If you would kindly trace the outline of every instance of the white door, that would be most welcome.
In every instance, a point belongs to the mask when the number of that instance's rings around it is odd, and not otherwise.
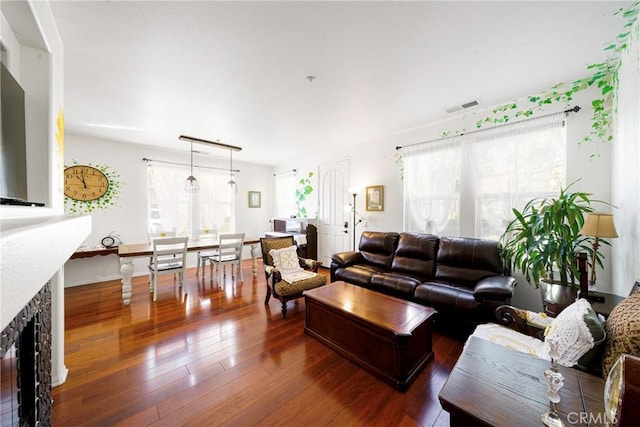
[[[350,226],[345,227],[345,222],[349,221],[349,212],[345,211],[345,206],[349,204],[348,195],[349,159],[337,162],[319,166],[318,182],[319,188],[318,225],[318,260],[326,267],[330,267],[332,254],[350,249]]]

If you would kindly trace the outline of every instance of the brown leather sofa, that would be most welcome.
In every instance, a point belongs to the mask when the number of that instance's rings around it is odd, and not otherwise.
[[[443,237],[427,234],[363,231],[358,251],[336,253],[332,256],[331,271],[331,281],[340,280],[435,308],[440,314],[475,323],[493,320],[495,310],[498,306],[509,303],[517,283],[504,266],[496,242],[486,240],[467,238]]]

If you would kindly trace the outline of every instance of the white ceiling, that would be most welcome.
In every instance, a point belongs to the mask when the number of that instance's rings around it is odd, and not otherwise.
[[[65,129],[69,133],[189,151],[177,136],[183,134],[244,147],[235,159],[264,164],[275,164],[289,153],[300,153],[300,146],[336,150],[416,127],[447,117],[446,108],[478,98],[486,107],[540,92],[560,82],[587,76],[586,65],[606,59],[605,44],[621,32],[624,21],[613,13],[630,1],[472,2],[242,2],[184,1],[154,2],[50,1],[65,49]],[[311,74],[317,78],[311,83],[305,78]]]

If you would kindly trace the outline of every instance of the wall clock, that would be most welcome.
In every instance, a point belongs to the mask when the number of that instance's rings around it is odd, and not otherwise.
[[[100,170],[92,166],[84,165],[75,165],[66,168],[64,174],[64,194],[71,199],[81,201],[91,201],[96,200],[104,196],[109,191],[109,180],[105,174]]]

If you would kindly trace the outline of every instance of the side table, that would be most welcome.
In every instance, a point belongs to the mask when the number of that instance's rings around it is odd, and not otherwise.
[[[599,292],[589,292],[589,296],[595,295],[596,296],[604,297],[604,301],[599,301],[591,300],[590,302],[595,312],[607,318],[610,314],[614,307],[624,300],[626,298],[617,295]]]
[[[542,425],[541,416],[549,409],[549,402],[545,395],[547,386],[543,376],[544,371],[550,366],[550,362],[527,354],[522,353],[476,337],[471,337],[438,396],[442,406],[450,415],[450,426],[527,426]],[[565,378],[564,385],[560,390],[561,400],[558,406],[558,412],[565,425],[605,425],[605,416],[603,400],[604,379],[574,369],[560,366],[560,371]]]

